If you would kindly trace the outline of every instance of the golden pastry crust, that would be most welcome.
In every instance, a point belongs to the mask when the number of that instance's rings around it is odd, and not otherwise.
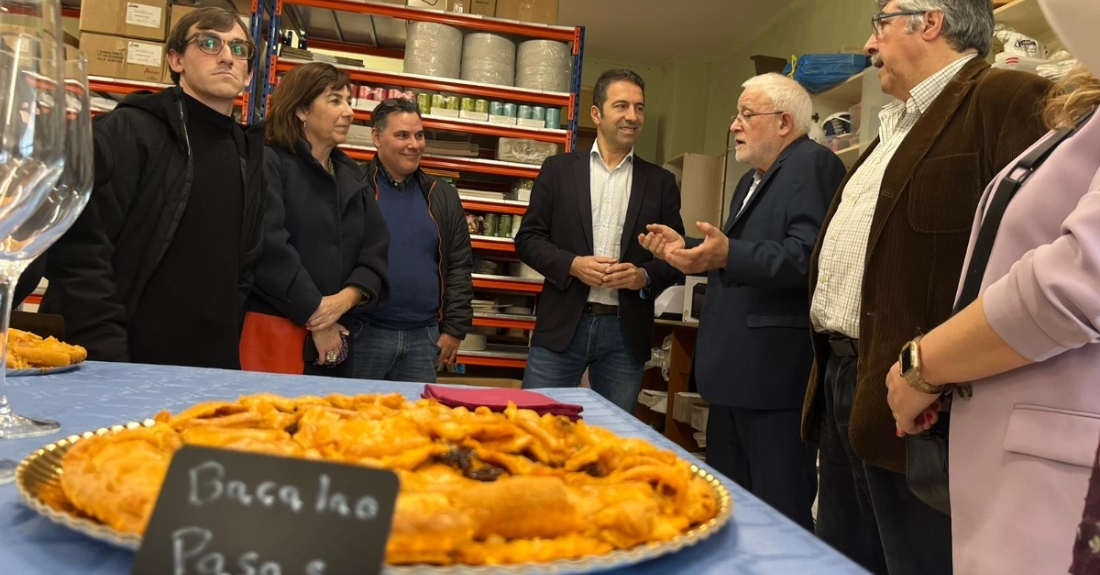
[[[188,444],[296,457],[313,458],[392,469],[399,475],[401,486],[386,555],[389,564],[504,564],[572,559],[674,538],[717,515],[718,503],[712,488],[691,470],[688,463],[639,439],[625,439],[585,423],[510,407],[502,413],[446,407],[432,400],[408,401],[398,394],[288,398],[262,393],[231,402],[211,402],[193,406],[177,415],[159,412],[153,426],[80,441],[63,459],[62,496],[50,498],[58,507],[67,505],[122,532],[143,533],[174,450]]]
[[[87,359],[87,351],[83,347],[64,343],[53,337],[45,338],[32,333],[12,328],[8,329],[8,341],[9,345],[6,363],[8,369],[50,368],[62,367],[80,363]]]

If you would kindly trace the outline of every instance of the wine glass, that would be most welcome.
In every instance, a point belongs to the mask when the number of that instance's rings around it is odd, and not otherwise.
[[[64,80],[65,56],[64,46],[60,39],[60,0],[0,0],[0,238],[8,238],[35,213],[49,192],[56,188],[65,167],[68,99]],[[0,437],[23,437],[20,419],[9,411],[3,389],[4,371],[0,369]],[[7,331],[12,305],[9,292],[0,297],[0,365],[6,365]],[[12,462],[0,460],[0,483],[11,480],[13,475]]]

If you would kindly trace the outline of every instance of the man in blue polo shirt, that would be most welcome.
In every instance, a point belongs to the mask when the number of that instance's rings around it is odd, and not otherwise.
[[[406,99],[385,100],[372,112],[373,126],[372,137],[378,153],[368,168],[369,181],[390,230],[389,267],[391,294],[389,302],[366,312],[366,321],[355,338],[353,372],[359,378],[432,383],[441,365],[453,363],[460,343],[472,325],[472,262],[470,238],[461,201],[453,187],[424,173],[419,166],[425,143],[421,117],[416,103]]]

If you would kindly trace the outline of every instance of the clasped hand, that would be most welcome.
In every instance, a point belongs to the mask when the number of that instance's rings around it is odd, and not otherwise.
[[[619,263],[616,259],[600,256],[577,256],[572,262],[570,274],[592,288],[626,289],[637,290],[644,288],[646,283],[644,271],[630,263]]]

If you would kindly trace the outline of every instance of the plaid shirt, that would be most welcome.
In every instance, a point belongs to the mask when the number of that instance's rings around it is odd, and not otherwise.
[[[975,55],[967,55],[953,62],[914,87],[906,101],[896,100],[884,106],[880,112],[879,143],[851,177],[842,191],[841,202],[824,235],[818,262],[818,277],[811,308],[811,321],[818,332],[836,332],[855,339],[860,338],[859,325],[864,268],[868,238],[884,174],[895,154],[912,128],[946,87],[949,82]]]

